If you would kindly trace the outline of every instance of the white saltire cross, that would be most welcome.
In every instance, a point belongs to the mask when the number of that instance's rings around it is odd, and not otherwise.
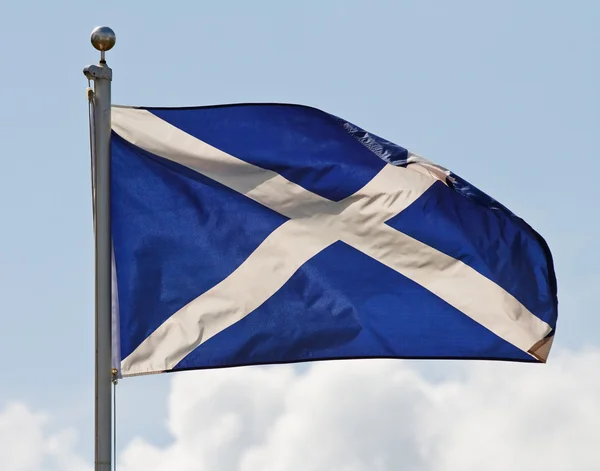
[[[202,343],[242,319],[260,306],[281,288],[300,267],[321,251],[337,241],[342,241],[419,284],[503,339],[530,354],[551,330],[550,326],[530,312],[508,292],[467,265],[385,224],[389,220],[408,207],[437,180],[432,174],[386,164],[380,172],[360,190],[339,202],[332,201],[309,191],[274,172],[255,166],[222,151],[188,134],[145,110],[130,108],[114,107],[112,111],[112,128],[120,136],[137,147],[190,168],[289,218],[266,238],[244,262],[225,279],[173,314],[121,362],[122,376],[170,370]]]

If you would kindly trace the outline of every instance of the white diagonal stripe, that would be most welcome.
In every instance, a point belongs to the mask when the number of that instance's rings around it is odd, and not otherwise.
[[[115,107],[111,111],[112,128],[117,134],[130,143],[153,154],[181,164],[246,196],[290,218],[309,216],[320,212],[319,207],[332,202],[289,181],[280,175],[245,162],[199,140],[145,110]]]
[[[419,284],[497,335],[524,351],[528,352],[533,345],[532,338],[542,339],[552,330],[549,326],[531,313],[515,298],[495,283],[461,261],[447,255],[385,224],[380,224],[366,237],[360,237],[353,233],[345,233],[342,240],[352,246]]]
[[[199,345],[218,333],[237,322],[256,309],[280,289],[303,264],[329,245],[336,241],[336,237],[311,220],[293,219],[285,223],[267,237],[259,247],[230,275],[221,282],[176,312],[138,346],[122,363],[122,371],[126,374],[141,373],[149,369],[153,371],[163,371],[171,369]],[[290,239],[295,241],[292,247],[289,243]]]
[[[552,330],[549,326],[531,313],[512,296],[496,284],[463,263],[384,224],[388,220],[410,205],[433,184],[435,178],[402,168],[387,165],[363,188],[340,202],[334,202],[306,190],[274,172],[246,163],[195,138],[144,110],[116,108],[112,112],[113,129],[127,141],[154,154],[182,164],[292,219],[275,230],[229,277],[176,312],[138,346],[122,363],[123,376],[171,369],[200,344],[250,313],[272,296],[302,265],[322,250],[338,240],[343,241],[421,285],[505,340],[527,352]]]

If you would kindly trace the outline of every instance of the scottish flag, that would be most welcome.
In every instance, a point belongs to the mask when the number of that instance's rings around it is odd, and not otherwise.
[[[112,108],[112,234],[114,247],[115,349],[122,376],[214,367],[353,358],[426,358],[484,359],[545,362],[551,347],[557,316],[556,283],[550,251],[542,238],[520,218],[452,172],[339,118],[313,108],[293,105],[248,104],[193,108]]]

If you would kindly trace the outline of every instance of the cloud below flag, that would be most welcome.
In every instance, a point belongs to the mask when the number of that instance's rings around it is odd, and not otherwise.
[[[117,324],[113,341],[121,376],[192,369],[347,358],[454,358],[545,362],[551,346],[557,319],[557,289],[551,254],[542,237],[505,207],[453,173],[348,122],[317,109],[297,105],[251,104],[188,108],[146,108],[112,107],[111,201]]]

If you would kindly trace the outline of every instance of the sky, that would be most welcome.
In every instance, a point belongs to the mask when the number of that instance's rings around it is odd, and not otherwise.
[[[530,223],[546,239],[553,253],[558,280],[559,318],[553,350],[546,366],[479,362],[378,360],[240,368],[123,379],[118,386],[118,462],[120,470],[329,471],[427,471],[600,469],[600,369],[600,318],[597,306],[600,224],[598,214],[600,160],[600,3],[594,1],[514,0],[491,1],[399,0],[212,1],[34,2],[27,0],[2,4],[0,103],[0,141],[2,145],[0,180],[0,358],[4,358],[0,392],[0,469],[19,471],[91,470],[93,459],[93,243],[85,65],[97,62],[99,56],[88,40],[94,26],[108,24],[117,34],[117,46],[106,55],[113,70],[113,103],[126,105],[181,106],[244,102],[284,102],[311,105],[339,116],[446,167],[481,188]]]

